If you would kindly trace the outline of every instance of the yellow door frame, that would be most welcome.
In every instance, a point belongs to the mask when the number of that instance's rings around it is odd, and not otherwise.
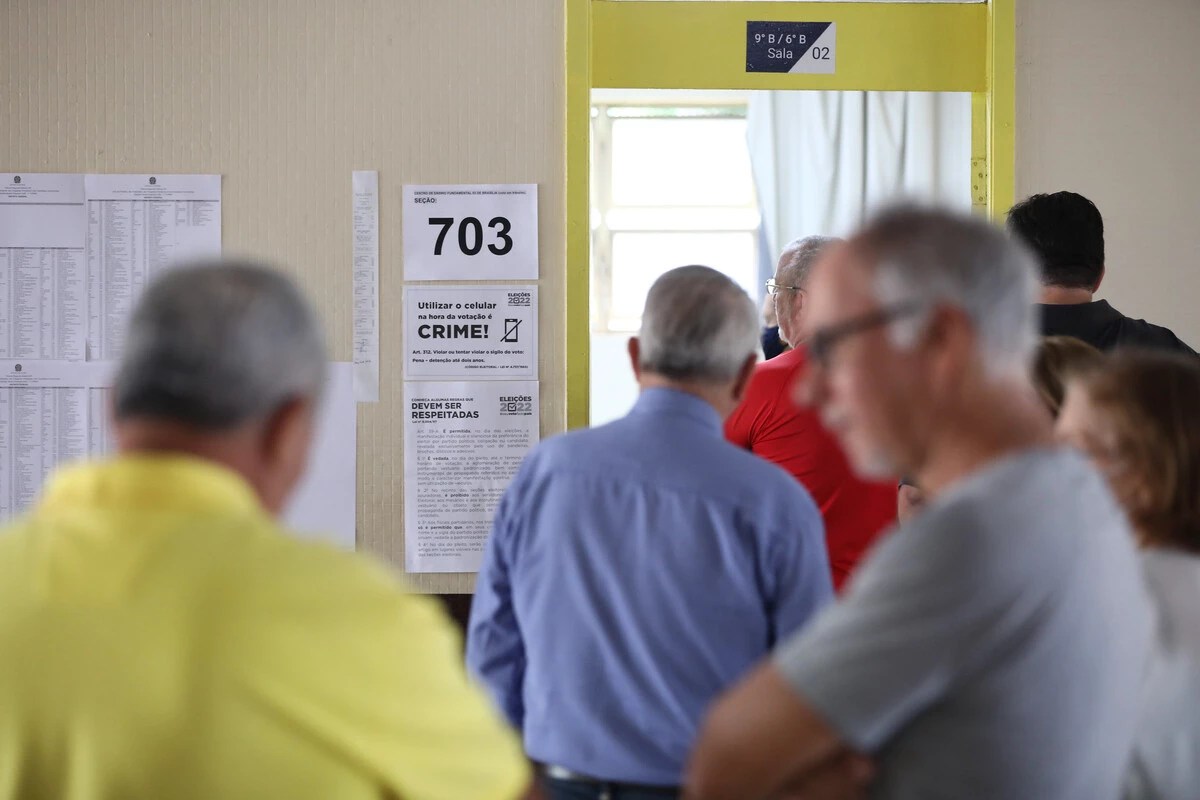
[[[831,2],[748,2],[734,0],[565,0],[566,118],[566,326],[567,426],[573,428],[587,426],[590,400],[590,112],[592,88],[757,89],[959,91],[972,93],[972,197],[975,208],[993,217],[1007,209],[1014,200],[1015,36],[1015,0],[991,0],[987,3]],[[751,20],[837,22],[837,71],[829,75],[747,73],[744,65],[746,22]]]

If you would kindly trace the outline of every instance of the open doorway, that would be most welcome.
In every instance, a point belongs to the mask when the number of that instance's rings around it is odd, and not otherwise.
[[[626,352],[627,339],[639,329],[641,309],[651,283],[667,270],[686,264],[701,263],[730,275],[762,309],[766,281],[774,272],[776,254],[791,240],[808,235],[846,235],[877,207],[901,197],[971,209],[972,97],[967,93],[599,89],[592,91],[591,132],[590,420],[594,426],[625,415],[638,393]]]

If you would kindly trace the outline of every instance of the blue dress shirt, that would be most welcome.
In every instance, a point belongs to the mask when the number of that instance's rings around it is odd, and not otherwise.
[[[670,389],[644,390],[629,416],[599,428],[568,433],[543,442],[527,458],[499,504],[478,582],[468,630],[467,662],[511,722],[522,731],[530,758],[604,780],[676,786],[705,710],[719,694],[833,597],[820,513],[803,488],[783,470],[725,441],[718,413],[702,399]]]

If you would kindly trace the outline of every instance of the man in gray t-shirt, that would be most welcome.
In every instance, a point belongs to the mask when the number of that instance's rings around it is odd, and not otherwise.
[[[788,682],[856,751],[878,754],[877,795],[906,798],[1099,798],[1110,796],[1121,775],[1136,712],[1135,695],[1127,691],[1141,678],[1149,624],[1137,574],[1129,568],[1136,560],[1131,536],[1101,480],[1079,455],[1067,451],[1031,450],[997,461],[946,491],[925,513],[883,542],[863,569],[850,596],[776,653],[775,664]]]
[[[982,221],[911,208],[886,212],[817,266],[810,283],[815,332],[808,342],[814,367],[801,391],[841,439],[859,472],[914,474],[932,498],[922,515],[882,538],[840,600],[715,705],[698,742],[688,773],[686,797],[701,800],[784,795],[867,779],[872,797],[920,800],[1115,800],[1131,748],[1141,680],[1150,646],[1152,616],[1127,524],[1098,475],[1079,455],[1052,446],[1049,421],[1030,387],[1026,364],[1034,339],[1029,300],[1037,284],[1031,262],[1022,249]]]

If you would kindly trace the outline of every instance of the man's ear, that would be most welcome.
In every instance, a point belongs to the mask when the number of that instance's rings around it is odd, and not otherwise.
[[[977,334],[966,313],[957,307],[937,306],[932,310],[922,333],[918,347],[925,347],[932,356],[931,364],[933,368],[930,380],[942,389],[952,388],[961,382],[965,372],[970,369],[977,353]]]
[[[268,472],[264,477],[265,503],[270,511],[277,513],[281,510],[292,490],[305,472],[315,424],[315,403],[311,399],[293,398],[280,405],[265,421],[260,442],[262,463]]]
[[[1101,270],[1100,275],[1096,283],[1092,289],[1093,294],[1094,293],[1098,292],[1101,285],[1106,275],[1106,269],[1102,266]]]
[[[791,292],[789,318],[791,328],[793,337],[797,339],[797,342],[789,342],[793,347],[797,346],[804,337],[803,332],[804,327],[802,323],[805,311],[805,307],[807,300],[807,292],[802,289]]]
[[[799,319],[802,313],[807,300],[807,292],[803,289],[798,289],[793,291],[791,300],[792,304],[791,314],[794,320]]]
[[[640,354],[640,343],[638,337],[634,336],[628,340],[627,349],[635,379],[640,380],[641,375]]]
[[[752,353],[746,359],[738,373],[733,386],[733,399],[739,403],[744,396],[752,377],[757,360],[757,355]]]

